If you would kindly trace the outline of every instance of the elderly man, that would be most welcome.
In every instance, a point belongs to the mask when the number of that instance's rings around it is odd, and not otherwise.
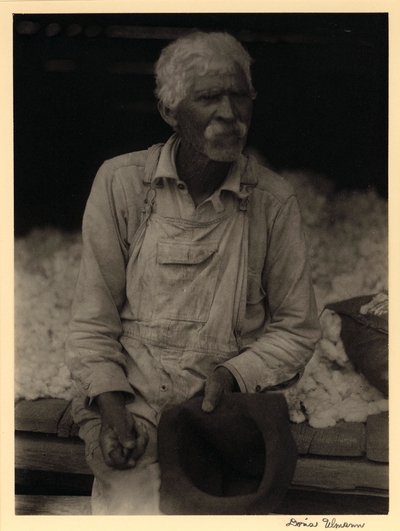
[[[95,476],[92,500],[94,514],[158,514],[159,471],[156,447],[156,430],[162,411],[197,395],[204,395],[202,410],[213,413],[223,392],[257,393],[296,382],[313,352],[319,331],[298,204],[292,189],[282,178],[242,155],[252,114],[252,102],[255,96],[250,73],[251,58],[238,41],[228,34],[195,32],[170,44],[163,50],[155,68],[160,115],[176,131],[165,145],[155,145],[146,151],[127,154],[105,162],[96,176],[85,212],[83,223],[83,257],[74,300],[67,352],[68,364],[81,395],[74,400],[74,416],[86,445],[86,458]]]

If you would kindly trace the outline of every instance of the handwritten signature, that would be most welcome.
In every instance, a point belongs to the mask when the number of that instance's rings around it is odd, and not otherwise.
[[[301,527],[306,527],[313,528],[318,527],[320,522],[326,528],[336,529],[351,528],[363,528],[365,525],[365,523],[337,522],[335,518],[330,519],[324,518],[320,521],[311,522],[306,517],[304,521],[297,520],[291,517],[290,521],[286,524],[286,528],[291,526],[300,528]]]

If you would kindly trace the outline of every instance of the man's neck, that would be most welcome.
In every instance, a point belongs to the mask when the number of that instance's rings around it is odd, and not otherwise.
[[[181,142],[178,151],[176,161],[177,172],[179,177],[187,186],[189,193],[195,202],[196,206],[208,198],[221,186],[227,175],[231,162],[221,162],[213,161],[190,145]]]

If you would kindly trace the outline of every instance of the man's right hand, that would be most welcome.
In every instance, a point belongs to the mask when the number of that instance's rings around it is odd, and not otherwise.
[[[95,400],[99,407],[101,416],[100,445],[105,462],[110,467],[122,469],[131,468],[135,466],[137,461],[143,454],[148,442],[148,434],[145,426],[136,419],[129,412],[126,408],[122,395],[118,392],[106,392],[97,396]]]

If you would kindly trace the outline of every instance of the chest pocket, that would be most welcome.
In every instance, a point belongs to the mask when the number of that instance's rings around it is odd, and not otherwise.
[[[147,265],[143,281],[146,288],[142,295],[145,299],[140,306],[144,313],[140,317],[144,319],[166,319],[186,321],[203,322],[207,321],[215,293],[219,275],[221,258],[218,253],[218,244],[213,242],[203,243],[168,241],[158,240],[155,256]]]

